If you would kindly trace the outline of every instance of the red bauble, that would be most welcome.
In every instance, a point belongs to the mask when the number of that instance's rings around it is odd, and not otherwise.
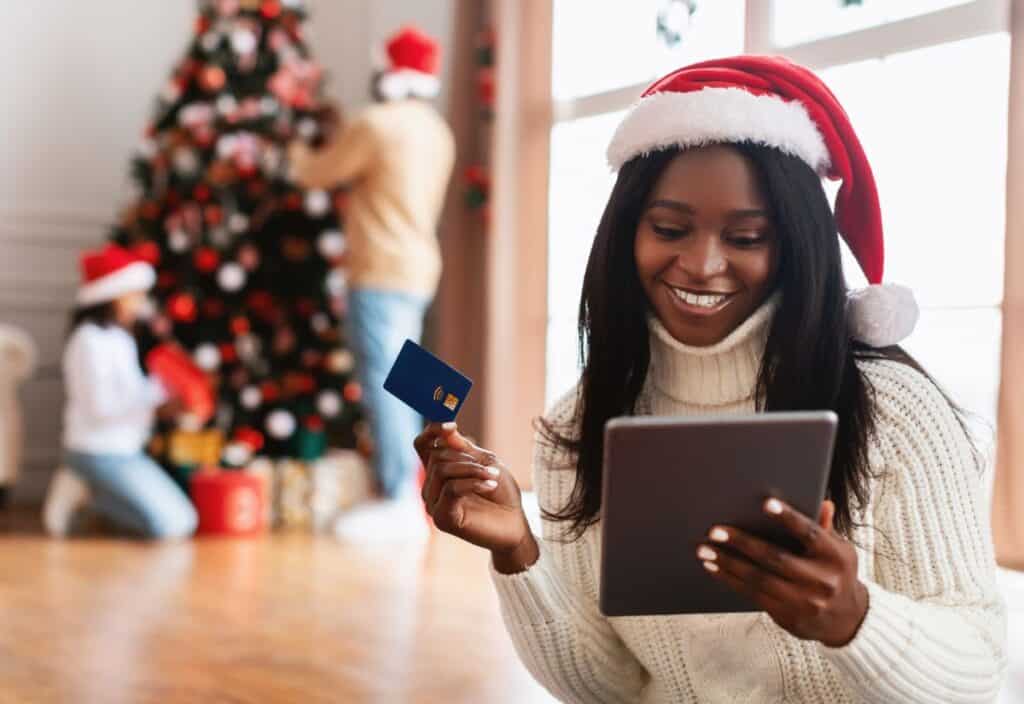
[[[215,227],[219,225],[223,222],[223,211],[221,207],[214,204],[212,204],[205,207],[205,217],[208,224]]]
[[[272,403],[280,397],[280,391],[277,385],[272,382],[265,382],[260,387],[263,403]]]
[[[202,306],[202,311],[204,316],[211,319],[221,318],[226,313],[226,306],[222,300],[215,298],[210,298],[203,301]]]
[[[219,345],[219,350],[222,362],[225,363],[233,363],[238,361],[238,355],[234,345],[226,342]]]
[[[260,260],[259,250],[254,246],[250,244],[245,244],[238,250],[237,258],[242,267],[248,271],[253,271],[259,266]]]
[[[219,92],[224,86],[226,82],[226,74],[220,66],[212,65],[202,69],[199,80],[201,85],[206,92],[214,93]]]
[[[261,6],[260,11],[263,16],[268,19],[275,19],[281,14],[282,8],[279,0],[264,0]]]
[[[325,426],[323,419],[316,415],[306,416],[303,423],[306,429],[313,432],[319,432],[323,430]]]
[[[209,247],[202,247],[197,250],[194,255],[193,260],[195,268],[200,272],[208,274],[214,271],[218,266],[220,262],[220,256],[217,251]]]
[[[136,256],[155,267],[160,261],[160,248],[155,242],[149,241],[137,243],[132,249]]]
[[[191,323],[196,320],[198,312],[197,306],[194,297],[188,294],[176,294],[167,300],[166,308],[169,315],[176,321],[186,323]]]
[[[205,184],[198,184],[193,191],[193,197],[201,203],[207,202],[211,196],[211,189]]]
[[[298,193],[289,193],[284,199],[284,207],[288,210],[299,210],[303,204],[303,197]]]
[[[350,403],[356,403],[361,401],[363,392],[361,385],[357,382],[351,381],[344,386],[343,392],[343,396],[346,401]]]
[[[251,328],[250,321],[245,316],[237,316],[232,319],[230,323],[230,328],[232,333],[237,336],[243,335],[249,332]]]
[[[234,434],[234,440],[247,446],[254,452],[257,452],[264,447],[265,440],[263,434],[253,428],[246,426],[238,428]]]

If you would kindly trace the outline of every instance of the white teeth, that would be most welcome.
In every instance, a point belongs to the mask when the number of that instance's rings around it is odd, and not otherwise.
[[[706,308],[712,308],[716,307],[726,300],[728,296],[724,295],[698,295],[679,289],[672,288],[677,297],[689,304]]]

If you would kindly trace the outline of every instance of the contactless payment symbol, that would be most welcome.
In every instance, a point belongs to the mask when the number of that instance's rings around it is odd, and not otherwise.
[[[450,393],[446,394],[442,386],[438,386],[435,390],[433,396],[434,400],[441,403],[447,409],[453,411],[457,408],[459,401],[458,397]]]

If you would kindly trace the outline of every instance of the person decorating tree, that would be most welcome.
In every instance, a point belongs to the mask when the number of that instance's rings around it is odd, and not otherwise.
[[[988,520],[986,467],[957,408],[899,343],[912,329],[918,313],[910,291],[882,283],[884,259],[881,211],[871,168],[848,117],[829,89],[810,71],[779,57],[741,56],[685,66],[654,83],[621,122],[607,153],[618,175],[596,234],[584,279],[579,325],[585,353],[581,382],[540,422],[534,470],[544,523],[540,538],[530,532],[514,477],[495,454],[466,441],[454,424],[429,426],[415,443],[429,471],[422,495],[439,528],[491,551],[493,577],[508,630],[524,664],[560,701],[580,703],[745,702],[956,704],[995,702],[1007,664],[1005,605],[1000,595]],[[838,431],[823,506],[807,516],[775,496],[764,497],[762,518],[793,539],[790,548],[766,542],[731,524],[708,525],[699,545],[679,544],[678,560],[691,561],[722,587],[740,594],[757,612],[610,618],[599,610],[603,450],[605,422],[620,416],[712,416],[827,409],[838,417]],[[842,271],[839,237],[844,238],[872,286],[850,293]],[[842,181],[833,212],[821,181],[824,177]],[[686,456],[662,472],[687,472]]]
[[[78,292],[63,360],[66,395],[63,432],[66,469],[59,469],[51,482],[44,510],[44,523],[50,535],[64,536],[72,529],[76,510],[88,505],[119,528],[148,539],[172,539],[190,537],[197,527],[197,515],[189,500],[167,473],[144,452],[157,412],[170,418],[181,410],[181,402],[170,397],[159,379],[144,375],[131,329],[147,308],[147,292],[157,280],[153,267],[118,245],[108,245],[101,250],[84,252],[81,261],[83,280]]]
[[[424,314],[436,292],[442,267],[436,229],[454,164],[454,137],[442,116],[427,101],[439,94],[440,48],[436,41],[411,26],[398,31],[387,43],[389,67],[374,77],[375,104],[348,122],[316,152],[297,142],[289,149],[293,179],[306,188],[348,187],[350,196],[346,216],[349,305],[347,331],[353,350],[375,441],[374,465],[381,501],[346,513],[335,526],[339,536],[357,541],[422,535],[425,527],[413,480],[418,460],[409,445],[423,426],[421,418],[383,390],[383,382],[405,339],[420,340]]]

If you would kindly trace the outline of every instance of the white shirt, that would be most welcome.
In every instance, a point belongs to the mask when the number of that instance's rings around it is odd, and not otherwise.
[[[89,322],[79,326],[70,337],[64,353],[63,366],[66,394],[63,443],[67,450],[99,454],[127,454],[139,452],[148,440],[153,424],[155,408],[167,399],[167,394],[160,382],[145,375],[139,365],[137,346],[131,335],[121,327],[114,324],[104,327]]]

